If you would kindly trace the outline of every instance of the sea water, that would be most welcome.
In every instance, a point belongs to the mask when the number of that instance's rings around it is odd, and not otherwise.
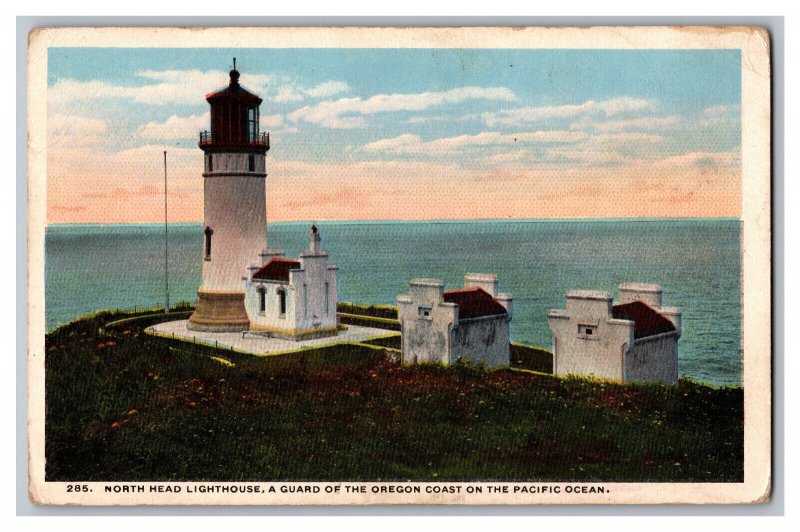
[[[500,291],[514,295],[511,340],[552,349],[552,341],[546,318],[549,309],[564,308],[566,292],[575,289],[609,290],[616,298],[618,285],[623,282],[657,283],[663,287],[663,305],[683,308],[683,329],[679,344],[679,371],[682,376],[717,385],[741,383],[740,221],[731,219],[643,220],[351,222],[319,222],[323,248],[338,267],[339,300],[367,304],[395,304],[397,295],[407,292],[410,278],[429,277],[443,279],[446,289],[460,288],[466,272],[497,273]],[[110,225],[52,225],[47,227],[45,248],[46,294],[46,321],[48,330],[100,309],[164,306],[167,283],[171,305],[181,301],[194,302],[200,282],[202,226],[198,224],[169,224],[167,235],[169,243],[166,262],[164,224]],[[267,232],[269,246],[283,248],[291,258],[308,248],[308,223],[270,223]]]

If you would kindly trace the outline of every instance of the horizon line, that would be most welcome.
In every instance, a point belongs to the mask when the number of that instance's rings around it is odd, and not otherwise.
[[[455,223],[506,222],[510,223],[517,222],[543,223],[552,222],[604,222],[635,221],[639,222],[662,221],[742,221],[742,217],[732,216],[706,217],[585,217],[563,218],[482,218],[400,219],[320,219],[273,221],[267,220],[267,225],[276,224],[338,223],[369,224],[414,223]],[[127,225],[131,226],[162,225],[164,221],[149,221],[145,222],[64,222],[46,223],[44,227],[59,226],[114,226]],[[182,225],[203,224],[202,220],[194,221],[168,222],[168,225]]]

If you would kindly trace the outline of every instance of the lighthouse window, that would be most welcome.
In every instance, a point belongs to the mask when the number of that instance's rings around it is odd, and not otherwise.
[[[204,232],[205,236],[205,260],[211,260],[211,250],[212,236],[214,231],[209,227],[207,226]]]
[[[248,157],[248,171],[252,172],[255,171],[255,156],[251,153]]]
[[[303,306],[304,318],[307,318],[308,312],[307,313],[308,307],[308,299],[307,286],[304,282],[303,287]]]
[[[419,318],[424,319],[431,319],[431,313],[432,307],[426,306],[419,306],[418,310],[419,316]]]
[[[208,172],[212,172],[213,170],[213,157],[212,155],[208,155]]]
[[[258,108],[252,107],[248,109],[248,133],[250,141],[256,141],[258,134]]]
[[[324,287],[325,285],[325,293],[326,315],[330,314],[329,313],[329,302],[330,304],[329,295],[329,284],[326,280]]]
[[[279,289],[278,291],[279,305],[279,312],[281,316],[284,316],[286,312],[286,293],[284,289]]]
[[[262,286],[258,288],[259,302],[259,312],[263,314],[264,312],[265,314],[266,306],[266,289]]]

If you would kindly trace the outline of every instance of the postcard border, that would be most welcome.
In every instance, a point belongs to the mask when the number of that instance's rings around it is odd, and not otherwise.
[[[763,317],[771,315],[771,298],[769,279],[764,286],[765,278],[745,273],[771,271],[770,238],[771,197],[769,193],[770,163],[769,139],[770,102],[768,97],[758,101],[757,109],[745,108],[746,95],[765,91],[769,95],[769,36],[756,30],[742,46],[743,65],[747,64],[753,69],[749,76],[744,74],[750,70],[742,70],[743,85],[742,90],[743,114],[742,138],[749,141],[742,144],[743,174],[742,212],[743,230],[742,276],[743,280],[743,348],[745,353],[761,353],[753,369],[752,359],[747,359],[743,373],[746,401],[746,439],[745,484],[750,491],[739,493],[727,500],[705,500],[701,502],[758,502],[769,489],[770,476],[763,478],[764,464],[769,472],[770,455],[769,441],[764,445],[763,434],[769,434],[771,429],[770,374],[770,364],[771,348],[769,335],[762,332],[769,329],[769,323],[764,327]],[[32,416],[40,407],[43,414],[43,406],[34,389],[34,377],[42,377],[37,368],[42,360],[43,346],[32,341],[34,330],[43,330],[43,285],[43,275],[37,276],[39,267],[43,264],[43,257],[37,253],[43,249],[43,225],[39,206],[32,202],[29,206],[30,210],[29,227],[29,273],[31,281],[29,296],[29,364],[32,369],[29,375],[29,398]],[[29,163],[30,187],[29,194],[31,198],[43,198],[39,188],[43,183],[43,149],[41,131],[37,131],[37,110],[34,102],[42,95],[36,93],[36,84],[42,82],[36,68],[36,53],[41,53],[42,49],[37,37],[31,42],[31,57],[29,104],[30,152]],[[40,469],[32,460],[32,492],[39,501],[65,505],[71,501],[60,502],[48,496],[49,487],[38,484],[36,473],[43,472],[43,462]],[[62,33],[57,40],[59,46],[74,45],[82,40],[86,46],[85,29],[78,30],[84,37],[77,39],[74,31],[70,35],[70,28],[47,31]],[[647,497],[647,502],[682,502],[693,503],[698,502],[696,484],[670,484],[671,489],[678,486],[691,488],[692,498],[676,498],[660,501],[654,501],[652,497]],[[458,44],[444,38],[440,28],[430,29],[396,29],[404,31],[424,31],[426,39],[434,39],[447,46]],[[677,30],[684,36],[679,41],[683,46],[687,40],[685,32],[702,41],[697,28]],[[724,38],[750,31],[745,28],[714,28],[724,31]],[[654,28],[619,28],[612,28],[616,33],[640,30],[652,32]],[[37,446],[36,436],[44,437],[33,430],[31,453],[44,449]],[[468,28],[468,32],[498,30],[507,33],[508,28]],[[404,504],[404,501],[369,500],[369,504]],[[467,501],[432,501],[425,502],[447,504],[458,503],[481,504]],[[335,33],[348,32],[350,28],[316,29]],[[752,125],[751,118],[760,124],[752,133],[744,134],[748,127]],[[546,32],[574,31],[574,28],[548,28]],[[546,501],[523,501],[515,502],[503,501],[502,504],[528,504]],[[292,500],[279,504],[315,504],[317,503]],[[218,33],[226,28],[214,28],[202,32]],[[579,503],[592,501],[572,500],[555,502]],[[701,484],[701,486],[732,486],[728,484]],[[100,32],[107,35],[114,28],[105,28]],[[648,484],[647,489],[662,486],[658,484]],[[606,502],[625,503],[624,499]],[[339,43],[341,37],[337,36],[332,42]],[[675,490],[666,490],[671,495],[676,495]],[[204,502],[201,504],[219,504],[219,502]],[[46,88],[46,58],[45,54],[45,84]],[[363,35],[358,35],[358,41],[364,39]],[[516,38],[522,32],[515,30]],[[749,429],[755,425],[757,432]],[[167,503],[162,498],[158,504]],[[755,180],[746,176],[756,175]],[[91,504],[102,504],[94,500]],[[110,504],[121,504],[118,500]],[[220,46],[217,40],[213,46]],[[36,323],[40,316],[42,323]],[[766,398],[760,396],[766,391]],[[47,45],[55,45],[52,40]],[[36,153],[39,157],[37,166]],[[672,31],[676,28],[665,28]],[[39,344],[43,343],[43,335]]]

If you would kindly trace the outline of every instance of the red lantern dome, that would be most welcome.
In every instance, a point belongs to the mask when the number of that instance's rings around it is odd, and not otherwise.
[[[265,154],[269,149],[269,133],[259,133],[259,107],[263,100],[258,96],[248,91],[239,84],[240,73],[236,70],[234,61],[234,68],[230,73],[229,85],[223,89],[205,96],[211,107],[211,132],[205,131],[200,134],[199,147],[206,152],[235,151],[244,151]]]

